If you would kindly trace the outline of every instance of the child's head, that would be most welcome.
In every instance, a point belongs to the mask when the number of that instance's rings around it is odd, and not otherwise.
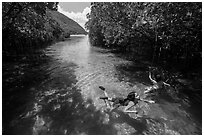
[[[160,74],[156,74],[158,75],[155,75],[155,79],[157,83],[158,82],[162,80],[162,78]]]
[[[133,91],[134,92],[130,92],[127,97],[128,100],[134,100],[135,98],[139,98],[139,97],[138,93],[137,93]]]

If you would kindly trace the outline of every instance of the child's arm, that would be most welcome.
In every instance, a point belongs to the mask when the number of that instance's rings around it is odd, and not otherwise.
[[[151,74],[151,72],[149,72],[149,78],[154,84],[158,83],[156,81],[152,79]]]
[[[149,103],[154,103],[156,102],[152,100],[140,99],[142,101]]]
[[[164,85],[169,86],[170,86],[170,84],[163,82]]]
[[[138,111],[134,110],[136,111],[128,110],[134,106],[136,105],[134,104],[127,104],[129,105],[125,107],[124,112],[129,113],[136,113]]]

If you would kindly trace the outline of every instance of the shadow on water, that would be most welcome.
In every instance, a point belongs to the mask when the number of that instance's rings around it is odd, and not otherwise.
[[[156,101],[156,105],[151,106],[151,111],[156,111],[155,115],[154,112],[149,113],[149,117],[154,117],[160,121],[163,116],[166,120],[165,122],[161,121],[160,123],[167,124],[167,126],[171,127],[174,131],[178,131],[181,134],[201,134],[202,128],[201,130],[202,124],[202,105],[201,100],[198,91],[195,92],[187,87],[188,88],[183,88],[177,91],[173,88],[171,87],[167,87],[164,89],[160,89],[156,91],[153,91],[153,94],[149,94],[149,98],[150,98]],[[148,70],[147,65],[140,63],[130,63],[132,64],[120,65],[116,66],[116,69],[118,73],[118,78],[121,82],[125,80],[127,82],[134,83],[138,86],[142,87],[141,84],[148,86],[148,85],[152,85],[152,84],[148,77]],[[125,118],[126,121],[129,118]],[[174,122],[172,122],[172,119],[174,119]],[[196,92],[198,92],[198,96]]]
[[[11,74],[11,72],[18,72],[18,70],[11,69],[16,65],[16,67],[21,65],[21,63],[11,64],[4,66],[3,71],[3,134],[72,134],[116,134],[116,131],[111,125],[103,124],[104,115],[101,111],[96,109],[91,99],[84,100],[81,94],[81,91],[74,86],[77,82],[76,77],[74,74],[74,68],[77,67],[74,63],[60,63],[54,60],[48,58],[44,60],[43,64],[34,65],[34,60],[25,66],[21,72],[23,75],[18,74],[18,75]],[[10,77],[14,81],[7,81]],[[24,66],[25,64],[23,61],[22,63]]]
[[[35,56],[25,57],[27,56],[23,57],[23,56],[14,62],[7,61],[3,56],[4,59],[2,63],[2,116],[2,128],[3,134],[16,134],[14,130],[15,130],[15,126],[16,120],[19,115],[26,110],[27,107],[31,105],[30,103],[33,99],[33,88],[31,87],[34,87],[40,83],[44,78],[44,72],[45,71],[36,69],[37,68],[44,63],[48,61],[48,58],[43,55],[42,52],[37,52],[32,54]],[[39,56],[37,55],[42,55],[39,61]],[[19,128],[22,125],[18,125]]]
[[[116,123],[121,124],[125,123],[132,127],[132,129],[133,127],[135,132],[131,133],[133,134],[135,134],[139,135],[143,134],[143,132],[147,130],[148,126],[147,128],[147,123],[145,119],[135,119],[131,117],[126,113],[123,112],[119,110],[115,110],[110,113],[108,113],[110,117],[110,124],[114,125]],[[118,114],[116,115],[118,115],[120,116],[114,117],[113,114],[114,112]]]
[[[104,116],[99,109],[97,111],[91,99],[86,100],[88,101],[84,101],[81,94],[79,90],[73,88],[69,91],[65,91],[70,93],[58,99],[54,100],[49,103],[42,105],[42,110],[38,113],[36,114],[46,123],[40,124],[36,124],[40,122],[35,122],[34,127],[34,134],[90,134],[88,135],[95,134],[115,134],[114,130],[111,126],[102,124],[103,118]],[[53,109],[55,105],[59,105],[58,108]],[[45,98],[54,98],[48,96]]]

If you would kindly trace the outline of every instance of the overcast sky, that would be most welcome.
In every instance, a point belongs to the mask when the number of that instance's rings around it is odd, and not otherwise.
[[[84,28],[85,22],[87,22],[86,14],[90,12],[90,2],[60,2],[58,6],[58,11],[63,14],[67,16],[75,21]]]

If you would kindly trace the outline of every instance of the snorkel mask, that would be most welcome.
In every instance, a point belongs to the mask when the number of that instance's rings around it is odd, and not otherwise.
[[[137,98],[139,98],[139,94],[135,92],[135,98],[139,99]]]
[[[135,98],[139,98],[139,97],[138,93],[137,93],[133,91],[134,92],[129,93],[127,97],[129,100],[134,100]]]

